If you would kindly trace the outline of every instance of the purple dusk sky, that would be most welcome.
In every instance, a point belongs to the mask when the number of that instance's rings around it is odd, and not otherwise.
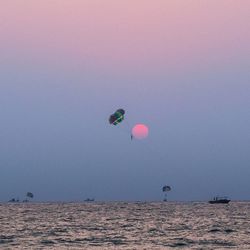
[[[206,200],[215,195],[227,195],[234,199],[250,199],[250,2],[245,0],[226,0],[146,1],[88,0],[22,1],[15,0],[2,2],[0,11],[0,202],[13,197],[23,197],[27,191],[33,191],[36,200],[82,200],[91,196],[99,200],[161,200],[163,196],[161,189],[164,184],[172,186],[169,200]],[[137,123],[145,123],[149,128],[149,137],[143,140],[130,140],[131,128]],[[125,120],[117,126],[110,125],[107,118],[119,108],[126,109]]]

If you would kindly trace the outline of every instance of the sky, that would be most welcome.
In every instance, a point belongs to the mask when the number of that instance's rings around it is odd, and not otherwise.
[[[168,195],[171,201],[207,200],[216,195],[226,195],[235,200],[250,198],[250,2],[246,0],[156,0],[125,0],[56,0],[52,1],[15,0],[0,2],[0,197],[0,201],[5,201],[13,197],[23,199],[27,191],[33,191],[36,201],[80,201],[89,197],[104,201],[122,200],[133,201],[157,201],[163,199],[162,186],[166,184],[173,188]],[[136,123],[145,123],[149,128],[149,137],[143,140],[130,140],[130,130]],[[108,117],[119,108],[125,109],[125,120],[117,126],[109,125]]]

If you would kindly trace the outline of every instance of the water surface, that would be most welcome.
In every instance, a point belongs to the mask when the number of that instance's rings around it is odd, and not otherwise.
[[[176,248],[189,249],[250,249],[250,202],[233,202],[226,204],[191,203],[175,203],[171,202],[147,203],[140,202],[136,203],[114,202],[100,203],[40,203],[0,204],[0,249],[7,249],[172,249]]]

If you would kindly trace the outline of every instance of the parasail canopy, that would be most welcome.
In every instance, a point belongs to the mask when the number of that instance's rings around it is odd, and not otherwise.
[[[34,197],[33,193],[29,192],[27,192],[26,196],[32,198]]]
[[[171,191],[171,187],[167,185],[166,185],[162,187],[162,191],[165,192]]]
[[[125,110],[123,109],[119,109],[114,112],[116,113],[111,114],[109,118],[109,123],[113,125],[116,125],[122,122],[124,119]]]

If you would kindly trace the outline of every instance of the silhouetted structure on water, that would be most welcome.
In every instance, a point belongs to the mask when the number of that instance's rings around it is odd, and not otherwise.
[[[212,204],[227,204],[231,201],[226,197],[217,197],[219,196],[215,197],[214,196],[213,200],[210,200],[209,203]]]

